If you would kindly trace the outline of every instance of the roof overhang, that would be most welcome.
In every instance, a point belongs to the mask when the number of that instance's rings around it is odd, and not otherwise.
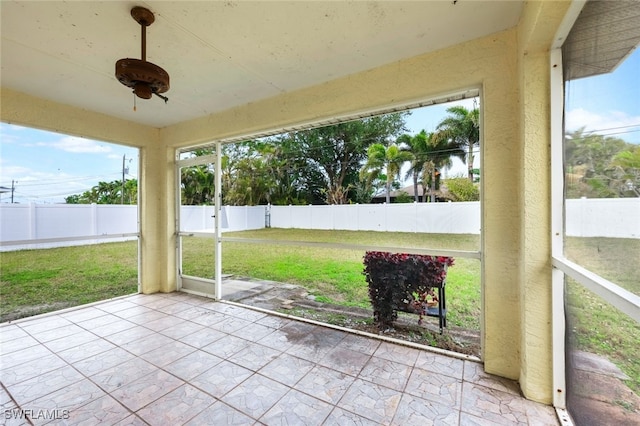
[[[640,42],[640,1],[613,1],[591,0],[586,3],[571,30],[563,46],[563,53],[565,78],[569,80],[592,76],[611,72],[633,52]]]

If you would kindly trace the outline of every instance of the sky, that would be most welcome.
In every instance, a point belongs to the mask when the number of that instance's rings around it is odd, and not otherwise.
[[[71,136],[0,123],[0,186],[4,192],[0,194],[0,203],[10,203],[12,182],[14,187],[14,203],[64,203],[65,196],[83,193],[102,181],[109,182],[122,179],[124,157],[125,179],[138,178],[138,153],[137,149]],[[584,126],[587,131],[618,137],[632,143],[640,144],[640,55],[640,49],[636,49],[613,73],[568,82],[566,93],[566,131],[570,132]],[[415,110],[407,120],[408,133],[415,134],[421,130],[434,131],[437,125],[446,115],[446,108],[456,104],[461,104],[469,109],[474,107],[473,100],[466,100],[455,103],[436,105]],[[445,177],[466,176],[466,166],[455,158],[453,168],[444,172]],[[477,161],[475,167],[481,167]]]

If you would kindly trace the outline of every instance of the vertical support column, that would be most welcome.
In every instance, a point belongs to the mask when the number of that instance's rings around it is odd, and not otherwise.
[[[215,237],[215,300],[222,300],[222,253],[221,230],[221,206],[222,202],[221,179],[222,144],[218,142],[215,147],[216,152],[215,169],[215,192],[214,215]]]
[[[177,236],[176,223],[176,184],[175,149],[159,146],[159,141],[150,141],[149,146],[140,149],[141,163],[139,199],[140,205],[141,225],[140,229],[141,237],[141,266],[140,271],[141,291],[146,294],[158,292],[171,292],[176,290],[177,281],[176,276],[176,240]]]
[[[520,341],[521,337],[520,314],[521,307],[519,294],[520,282],[521,217],[520,156],[520,118],[517,113],[519,103],[517,73],[517,39],[514,32],[502,49],[503,55],[492,59],[503,73],[499,78],[486,79],[482,87],[480,107],[481,126],[480,130],[482,175],[481,182],[481,193],[482,311],[481,329],[482,355],[486,372],[517,380],[520,369]]]
[[[562,55],[561,48],[551,50],[550,56],[551,136],[551,229],[552,257],[563,257],[564,253],[564,182],[563,159],[563,117],[564,113]],[[553,405],[557,408],[566,408],[565,344],[564,277],[564,273],[557,269],[552,270],[552,324],[553,376]]]
[[[545,403],[552,403],[553,370],[552,341],[551,219],[550,144],[550,63],[548,50],[532,50],[523,53],[520,60],[522,137],[521,209],[523,213],[521,220],[521,287],[520,291],[522,336],[521,345],[520,382],[522,393],[529,399]]]
[[[520,284],[521,321],[520,369],[519,380],[522,391],[526,398],[549,404],[555,401],[554,382],[554,332],[553,319],[556,314],[554,296],[553,269],[551,261],[552,245],[558,231],[551,212],[559,206],[552,205],[557,200],[552,193],[552,118],[552,106],[558,99],[552,100],[551,92],[562,90],[551,85],[558,83],[559,71],[549,71],[562,66],[555,62],[561,59],[557,52],[552,57],[549,52],[557,46],[561,36],[557,32],[567,23],[568,13],[576,2],[526,2],[518,27],[518,52],[520,89],[521,149],[521,217]],[[559,122],[553,122],[555,128]]]
[[[142,255],[141,232],[141,203],[140,198],[141,188],[139,185],[138,196],[137,194],[136,218],[137,222],[136,227],[136,231],[138,232],[137,245],[137,289],[138,293],[142,293],[142,283],[141,279],[142,263]],[[138,156],[138,164],[137,168],[139,171],[142,170],[142,160],[141,155],[139,149]],[[140,185],[140,179],[137,184]]]
[[[181,190],[182,168],[176,164],[175,169],[174,184],[176,189],[174,194],[175,200],[175,218],[176,240],[176,245],[175,249],[176,255],[176,268],[175,272],[176,280],[176,290],[179,291],[182,289],[183,247],[183,238],[179,235],[178,235],[182,228],[182,207],[181,200],[182,194]],[[179,159],[179,154],[177,151],[174,155],[176,163]],[[202,223],[206,223],[203,218]]]

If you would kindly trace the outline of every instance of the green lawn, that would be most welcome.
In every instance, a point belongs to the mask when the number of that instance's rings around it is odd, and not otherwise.
[[[136,241],[64,248],[1,253],[0,320],[4,321],[132,293],[137,290],[137,248]],[[351,306],[369,307],[366,284],[362,272],[362,251],[343,249],[330,249],[283,245],[267,246],[260,244],[225,242],[223,246],[223,272],[244,276],[299,284],[308,288],[319,300]],[[576,348],[605,355],[621,367],[631,378],[629,384],[637,393],[640,389],[640,358],[636,356],[637,344],[640,340],[640,326],[576,284],[568,283],[567,302],[571,340]],[[280,240],[338,242],[351,244],[473,250],[479,249],[479,235],[463,235],[265,229],[225,234],[225,236]],[[637,261],[640,257],[640,239],[567,238],[567,257],[640,295],[640,282]],[[480,317],[480,265],[478,260],[458,258],[448,272],[447,289],[450,324],[478,330]],[[193,237],[183,239],[184,274],[213,278],[213,240]]]
[[[223,273],[303,285],[320,301],[350,306],[370,307],[367,285],[362,271],[364,251],[359,250],[282,245],[266,246],[259,244],[232,242],[223,242]],[[470,235],[392,233],[345,231],[324,231],[265,229],[263,230],[238,232],[224,236],[278,240],[308,241],[383,246],[395,246],[468,250],[478,250],[480,236]],[[447,280],[447,299],[449,311],[448,321],[453,325],[479,330],[480,308],[480,264],[478,260],[459,258],[449,270]],[[207,258],[213,259],[213,241],[201,238],[183,238],[185,274],[211,278],[214,274],[211,262],[202,262],[197,253],[207,253]]]
[[[28,250],[0,253],[1,276],[0,281],[0,321],[5,321],[133,293],[137,291],[137,242],[126,242],[37,250]]]
[[[603,355],[617,365],[631,378],[627,383],[636,394],[640,394],[640,359],[637,355],[640,338],[640,324],[609,305],[601,298],[568,278],[567,283],[567,329],[569,333],[571,345],[577,349]],[[590,270],[636,294],[640,294],[640,269],[637,264],[640,257],[640,239],[588,238],[568,238],[566,244],[566,254],[568,258],[586,267]]]

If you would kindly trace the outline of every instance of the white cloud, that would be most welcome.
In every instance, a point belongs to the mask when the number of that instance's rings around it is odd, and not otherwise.
[[[19,166],[15,166],[11,165],[5,166],[3,164],[2,171],[3,178],[6,176],[22,176],[31,172],[31,169],[25,167]],[[5,161],[0,159],[0,163],[5,163]]]
[[[62,138],[58,141],[51,144],[51,146],[64,151],[74,153],[108,153],[112,151],[111,147],[92,140],[84,139],[72,136]]]
[[[577,108],[567,111],[566,117],[566,129],[569,131],[575,131],[582,127],[589,131],[605,135],[615,135],[624,139],[638,139],[640,131],[640,116],[631,116],[626,113],[618,111],[608,111],[604,113],[600,113],[586,110],[583,108]]]

